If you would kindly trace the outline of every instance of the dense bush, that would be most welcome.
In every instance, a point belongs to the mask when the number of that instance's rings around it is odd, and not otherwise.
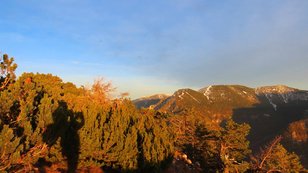
[[[113,99],[109,97],[110,84],[105,84],[101,81],[95,82],[91,89],[87,89],[82,87],[78,88],[71,83],[65,83],[60,78],[47,74],[42,74],[24,73],[15,81],[13,79],[7,80],[5,79],[11,75],[2,76],[0,96],[0,160],[0,171],[13,171],[20,170],[29,171],[48,163],[56,165],[65,169],[69,172],[73,172],[78,168],[95,166],[112,168],[124,171],[135,171],[150,168],[153,170],[159,169],[161,164],[172,154],[173,147],[172,138],[167,128],[166,123],[161,120],[155,118],[155,112],[142,113],[135,108],[131,101],[123,98]]]

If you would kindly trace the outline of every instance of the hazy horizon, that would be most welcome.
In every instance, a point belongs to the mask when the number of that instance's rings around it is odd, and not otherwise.
[[[243,0],[225,1],[192,0],[122,1],[73,0],[33,1],[3,0],[0,4],[3,8],[0,12],[0,37],[2,41],[0,45],[0,51],[14,57],[16,62],[19,66],[17,70],[18,75],[24,72],[50,73],[60,77],[65,81],[73,82],[78,85],[88,85],[100,77],[112,82],[119,92],[129,92],[132,98],[164,93],[171,94],[178,89],[187,87],[197,89],[210,85],[221,84],[238,84],[253,87],[281,84],[300,89],[308,89],[308,67],[308,1],[298,0],[277,0],[269,1],[263,0],[247,1]]]

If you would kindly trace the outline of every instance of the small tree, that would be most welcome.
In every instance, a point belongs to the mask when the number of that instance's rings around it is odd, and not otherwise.
[[[6,88],[10,82],[16,78],[15,71],[17,67],[17,65],[18,64],[14,63],[14,58],[8,58],[10,57],[6,54],[3,54],[2,59],[0,59],[0,74],[1,72],[0,81],[0,91]]]
[[[299,157],[294,153],[289,153],[280,143],[282,137],[278,136],[263,149],[255,156],[252,157],[252,162],[251,164],[253,173],[254,172],[266,173],[275,172],[287,172],[294,173],[304,171],[304,169],[300,162]]]
[[[223,163],[224,167],[224,172],[242,172],[248,168],[248,163],[243,161],[250,152],[249,148],[249,142],[246,138],[249,132],[250,128],[251,127],[247,124],[238,124],[236,123],[232,120],[228,120],[225,126],[221,132],[220,145],[220,157]]]

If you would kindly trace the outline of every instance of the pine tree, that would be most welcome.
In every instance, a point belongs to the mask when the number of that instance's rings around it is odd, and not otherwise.
[[[282,137],[278,136],[263,149],[256,156],[252,157],[252,171],[257,172],[263,173],[276,172],[284,172],[297,173],[302,171],[304,172],[305,171],[303,167],[300,162],[299,157],[294,153],[289,153],[280,143]]]
[[[218,171],[229,172],[244,172],[248,167],[248,163],[244,160],[250,152],[249,147],[249,142],[246,138],[249,132],[250,127],[246,124],[237,124],[232,120],[228,120],[224,126],[220,130],[216,130],[208,129],[204,126],[200,125],[196,132],[199,137],[198,150],[203,152],[202,159],[204,166],[205,172],[214,172]]]
[[[170,129],[167,125],[165,120],[160,118],[155,118],[158,113],[152,110],[143,110],[141,117],[139,121],[140,126],[138,134],[138,146],[140,154],[138,155],[139,161],[139,166],[147,172],[154,171],[159,171],[163,165],[167,162],[174,150],[174,137]]]
[[[14,63],[14,58],[8,58],[10,57],[6,54],[3,54],[2,59],[0,61],[0,75],[1,73],[0,80],[0,91],[5,89],[8,85],[10,83],[16,78],[15,71],[17,67],[17,65],[18,64]]]

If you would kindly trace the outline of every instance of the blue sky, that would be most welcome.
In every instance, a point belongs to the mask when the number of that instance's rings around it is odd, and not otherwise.
[[[18,73],[29,72],[51,73],[78,85],[89,85],[96,79],[101,77],[112,82],[119,92],[129,92],[132,98],[159,93],[171,93],[180,88],[188,87],[196,89],[213,84],[241,84],[253,87],[265,85],[283,84],[303,89],[308,89],[308,1],[304,0],[193,0],[158,0],[154,1],[146,0],[51,0],[0,0],[0,51],[14,57],[19,66]]]

